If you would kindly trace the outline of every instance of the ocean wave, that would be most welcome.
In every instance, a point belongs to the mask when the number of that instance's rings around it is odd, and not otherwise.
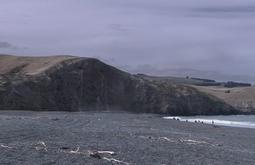
[[[194,118],[185,117],[173,116],[169,116],[167,117],[162,117],[165,119],[177,120],[181,121],[197,123],[201,123],[217,125],[224,126],[236,127],[247,128],[254,128],[255,130],[255,122],[236,121],[227,120],[223,120],[212,118],[211,119],[207,118]]]

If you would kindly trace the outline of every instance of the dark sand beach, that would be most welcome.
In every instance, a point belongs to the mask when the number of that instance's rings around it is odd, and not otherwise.
[[[143,164],[154,165],[167,164],[210,165],[219,164],[217,165],[235,164],[250,165],[255,164],[255,129],[237,128],[207,125],[199,123],[189,123],[170,120],[163,120],[161,115],[145,114],[135,114],[123,112],[79,112],[75,113],[61,112],[34,112],[0,111],[0,164],[3,165],[60,165],[119,164]]]

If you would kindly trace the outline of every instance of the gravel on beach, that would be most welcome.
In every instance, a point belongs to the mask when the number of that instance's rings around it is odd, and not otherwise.
[[[123,112],[40,112],[18,111],[0,111],[0,165],[7,165],[87,165],[99,165],[110,164],[131,165],[135,164],[140,165],[161,165],[165,164],[196,165],[217,165],[230,165],[234,164],[247,165],[255,165],[255,129],[237,128],[210,125],[199,123],[193,123],[162,119],[162,116],[153,114],[138,114]]]

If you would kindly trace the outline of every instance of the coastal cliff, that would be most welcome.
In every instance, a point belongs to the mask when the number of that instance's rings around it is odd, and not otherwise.
[[[100,110],[123,110],[133,112],[152,113],[156,113],[176,115],[205,115],[228,114],[234,114],[239,112],[235,109],[216,97],[209,95],[190,86],[176,83],[155,81],[150,81],[138,75],[133,75],[106,64],[94,58],[85,58],[69,56],[33,57],[20,57],[5,55],[0,55],[0,110],[23,110],[46,111],[77,111]]]

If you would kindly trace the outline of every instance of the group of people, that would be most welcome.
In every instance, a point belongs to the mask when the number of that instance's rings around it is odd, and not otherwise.
[[[204,121],[197,120],[193,121],[196,123],[200,123],[204,124]],[[176,117],[173,117],[173,121],[174,120],[180,121],[180,118]],[[213,126],[215,124],[213,119],[211,123]],[[186,120],[184,121],[188,122],[190,121]]]

